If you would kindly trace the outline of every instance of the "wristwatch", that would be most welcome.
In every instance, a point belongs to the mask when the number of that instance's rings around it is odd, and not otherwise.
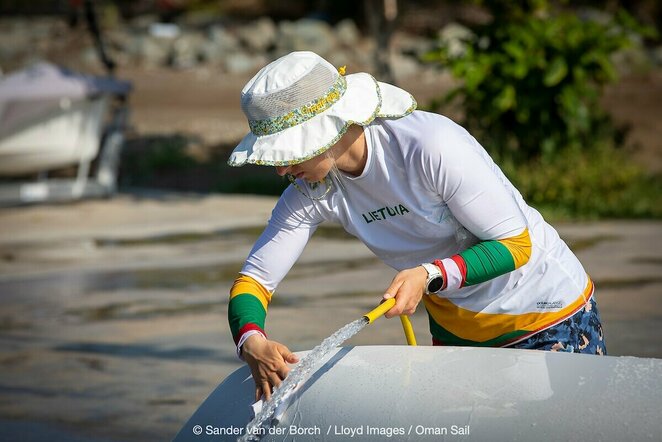
[[[440,292],[444,286],[444,279],[441,271],[437,265],[429,263],[423,263],[422,266],[427,270],[428,276],[425,287],[425,293],[429,295],[432,294],[436,294]]]

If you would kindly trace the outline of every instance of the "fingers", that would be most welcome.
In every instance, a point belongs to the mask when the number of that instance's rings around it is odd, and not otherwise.
[[[278,373],[271,373],[269,376],[269,383],[271,387],[272,390],[279,387],[283,381]]]
[[[286,366],[288,365],[283,364],[277,371],[276,369],[276,373],[278,376],[278,380],[285,379],[290,371],[290,367]]]
[[[391,318],[400,315],[410,315],[414,313],[423,295],[423,285],[425,281],[421,272],[416,268],[403,270],[397,274],[383,296],[383,300],[394,298],[396,299],[396,303],[390,310],[385,313],[385,318]]]
[[[390,299],[396,297],[397,294],[404,281],[400,278],[399,279],[400,274],[398,274],[393,280],[389,287],[386,290],[384,296],[383,294],[383,299]]]
[[[293,353],[285,346],[281,344],[278,344],[278,350],[281,355],[282,356],[284,361],[290,363],[295,363],[299,361],[298,357]],[[289,367],[288,370],[289,372]]]
[[[400,309],[400,313],[397,315],[412,315],[416,310],[418,303],[418,301],[413,293],[407,293],[407,296],[402,296],[402,301],[399,305],[397,302],[395,307],[397,307]]]
[[[255,400],[257,401],[264,395],[266,401],[270,400],[273,392],[277,388],[282,384],[282,382],[286,377],[289,372],[289,367],[286,371],[274,372],[269,373],[265,379],[259,383],[259,388],[256,384],[256,389]]]
[[[277,374],[273,374],[268,377],[270,378],[261,381],[258,388],[256,385],[256,396],[255,400],[258,401],[264,395],[265,401],[269,401],[271,398],[273,390],[281,385],[281,381]]]
[[[265,398],[265,402],[271,399],[271,387],[267,381],[266,380],[262,382],[261,387],[261,391]],[[259,397],[258,399],[255,400],[259,400]]]
[[[401,314],[409,316],[414,314],[416,310],[417,306],[417,304],[408,304],[403,310]]]
[[[401,315],[410,315],[414,313],[416,309],[417,303],[410,300],[407,295],[403,295],[396,297],[396,303],[385,315],[385,317],[390,318],[395,317]]]
[[[396,298],[396,304],[383,315],[387,318],[391,318],[398,315],[402,313],[402,308],[403,300],[401,296],[397,296],[400,294],[401,288],[404,282],[397,277],[400,275],[396,275],[396,277],[388,288],[383,296],[383,299],[387,299]]]
[[[295,363],[299,361],[298,357],[282,344],[273,341],[269,341],[263,353],[256,358],[251,358],[247,359],[252,372],[256,387],[256,401],[264,396],[265,400],[270,400],[274,389],[280,386],[282,382],[289,374],[290,368],[286,363]]]

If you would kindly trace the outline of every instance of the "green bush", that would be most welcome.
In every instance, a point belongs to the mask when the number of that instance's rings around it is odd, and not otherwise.
[[[495,18],[490,23],[472,27],[475,37],[466,42],[466,50],[460,54],[451,52],[447,46],[426,54],[425,60],[448,66],[455,77],[461,80],[461,84],[432,106],[434,111],[443,104],[459,101],[464,111],[463,125],[478,137],[488,150],[497,158],[531,159],[541,155],[550,155],[568,147],[590,148],[607,140],[613,140],[617,135],[606,114],[597,104],[603,85],[614,79],[616,74],[610,56],[631,44],[631,34],[639,29],[632,18],[624,12],[619,13],[614,23],[604,24],[582,20],[572,13],[564,12],[552,14],[545,0],[499,1],[482,2]]]
[[[507,161],[502,163],[502,168],[522,194],[527,202],[541,211],[546,218],[555,219],[634,218],[662,218],[662,179],[645,173],[642,168],[632,163],[624,152],[610,147],[603,146],[587,150],[567,149],[560,155],[544,159],[540,158],[521,163]]]
[[[604,85],[616,78],[616,72],[611,60],[615,53],[628,47],[636,34],[655,35],[640,26],[625,12],[618,13],[610,24],[584,21],[571,12],[552,12],[548,0],[493,0],[480,2],[494,17],[489,23],[474,26],[463,51],[444,46],[424,56],[427,61],[444,64],[460,80],[459,85],[431,106],[433,111],[452,103],[461,105],[463,113],[462,124],[479,139],[530,203],[551,218],[662,217],[661,180],[647,174],[616,147],[622,137],[598,102]]]

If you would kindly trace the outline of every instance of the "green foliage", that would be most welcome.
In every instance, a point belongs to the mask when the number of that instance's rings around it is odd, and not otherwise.
[[[648,175],[641,168],[630,161],[624,152],[610,147],[601,146],[589,150],[567,149],[559,155],[545,159],[541,158],[518,164],[512,161],[504,162],[502,168],[522,194],[528,203],[542,211],[546,218],[556,219],[597,218],[609,217],[626,218],[662,217],[662,180],[658,177]]]
[[[495,18],[491,23],[474,27],[475,37],[468,42],[463,54],[452,53],[445,46],[426,55],[425,60],[445,64],[462,83],[433,106],[458,100],[464,109],[464,126],[478,137],[490,152],[498,158],[531,159],[540,155],[548,156],[565,148],[589,148],[618,135],[604,111],[599,108],[598,101],[602,86],[616,78],[616,72],[610,58],[614,53],[629,46],[633,29],[636,25],[631,17],[623,12],[610,24],[585,21],[570,13],[550,14],[546,0],[510,0],[483,2]]]
[[[174,136],[159,136],[149,137],[137,140],[128,140],[122,155],[122,173],[124,177],[129,178],[137,184],[149,180],[155,175],[164,171],[179,171],[196,166],[196,161],[187,154],[186,149],[189,141],[185,136]]]
[[[551,12],[548,0],[493,0],[479,2],[491,13],[493,21],[474,27],[463,51],[452,50],[448,45],[426,55],[426,60],[446,65],[462,83],[433,105],[433,110],[452,103],[461,104],[464,115],[462,124],[475,135],[497,160],[528,202],[553,218],[662,217],[661,178],[648,175],[617,148],[620,134],[598,102],[604,85],[616,78],[616,70],[612,62],[613,55],[631,45],[637,35],[656,37],[624,12],[619,12],[610,24],[584,20],[569,12]]]
[[[235,176],[231,179],[218,180],[212,191],[222,193],[233,193],[280,196],[285,189],[289,186],[289,181],[286,179],[277,175],[272,168],[261,166],[243,166],[242,170],[244,174]]]

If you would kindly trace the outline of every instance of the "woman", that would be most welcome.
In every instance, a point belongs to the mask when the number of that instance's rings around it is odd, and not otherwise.
[[[398,301],[385,316],[411,315],[422,300],[428,313],[433,344],[508,347],[606,354],[600,322],[593,294],[593,284],[575,256],[535,209],[530,208],[477,141],[464,129],[443,116],[415,110],[416,100],[403,90],[375,80],[368,73],[345,75],[313,52],[294,52],[267,65],[242,89],[242,108],[248,119],[251,131],[232,153],[229,164],[237,167],[247,163],[275,166],[278,175],[287,175],[293,183],[281,195],[266,228],[256,243],[230,292],[229,321],[239,354],[250,366],[256,385],[256,400],[280,384],[297,358],[287,347],[266,337],[264,319],[273,291],[291,268],[319,224],[325,221],[338,223],[368,246],[382,261],[399,271],[382,297]]]

